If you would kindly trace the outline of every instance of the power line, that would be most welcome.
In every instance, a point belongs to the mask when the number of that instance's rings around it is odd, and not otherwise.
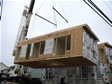
[[[1,12],[0,16],[0,20],[1,20],[2,14],[3,4],[3,0],[0,1],[1,11],[0,12]]]
[[[83,0],[89,7],[101,17],[106,23],[112,27],[112,26],[104,17],[100,15],[100,13],[93,8],[86,0]]]
[[[91,1],[93,0],[88,0],[90,4],[91,3],[103,16],[112,24],[112,20],[111,22],[110,18],[108,18],[106,14],[95,4],[93,4],[95,3]]]

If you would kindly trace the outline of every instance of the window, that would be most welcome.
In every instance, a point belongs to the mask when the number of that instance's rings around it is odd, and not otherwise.
[[[33,47],[32,56],[32,58],[34,58],[38,57],[39,53],[39,49],[40,43],[34,43],[34,47],[32,44]]]
[[[53,78],[52,69],[51,68],[47,68],[46,70],[45,68],[45,74],[46,76],[45,75],[46,80],[48,80]]]
[[[83,79],[87,79],[88,77],[88,67],[80,67],[80,78]]]
[[[34,44],[33,42],[31,45],[30,55],[28,56],[32,56],[33,52]]]
[[[95,50],[92,50],[93,56],[93,58],[97,59],[96,58],[96,54]]]
[[[29,45],[24,45],[21,47],[20,56],[21,57],[25,58],[26,59],[30,58],[29,57],[31,46],[31,44],[27,44]]]
[[[104,60],[104,50],[102,49],[100,49],[100,59],[102,63]]]
[[[99,67],[97,67],[97,78],[99,81],[101,77],[101,73],[99,68],[98,70]]]
[[[45,43],[44,54],[50,54],[54,52],[54,45],[55,41],[54,38],[50,38],[50,39],[45,40]]]
[[[17,50],[17,55],[15,59],[15,60],[19,60],[18,59],[20,55],[21,47],[18,47]]]
[[[42,41],[41,44],[40,50],[40,54],[44,54],[45,42],[46,41]]]
[[[56,55],[64,55],[65,53],[65,41],[66,37],[64,37],[66,36],[62,37],[55,39],[57,40],[56,45]]]
[[[27,49],[28,45],[24,45],[21,47],[20,56],[21,57],[25,58],[26,57]]]
[[[31,46],[31,44],[29,44],[27,48],[26,55],[26,59],[29,59],[30,52]]]
[[[68,35],[67,38],[66,49],[66,50],[70,50],[71,48],[71,35]]]
[[[110,56],[111,61],[112,60],[112,56]]]

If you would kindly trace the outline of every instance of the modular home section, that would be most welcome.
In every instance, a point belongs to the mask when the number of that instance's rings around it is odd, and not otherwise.
[[[98,52],[99,56],[98,54],[99,58],[99,61],[104,64],[110,63],[111,65],[112,63],[112,45],[108,44],[110,43],[104,42],[106,43],[102,43],[98,45],[98,49],[99,53]]]
[[[105,82],[111,84],[112,76],[112,45],[108,44],[110,43],[104,42],[106,43],[102,43],[98,45],[98,52],[99,56],[98,54],[100,68],[100,73],[101,71],[102,77],[103,77]]]
[[[43,68],[58,67],[62,67],[79,66],[91,66],[96,65],[97,61],[97,43],[98,39],[94,33],[91,30],[87,24],[82,24],[84,25],[81,25],[69,28],[62,30],[61,30],[51,33],[40,36],[26,40],[18,43],[17,49],[16,51],[15,64],[20,64],[28,66],[35,68]]]

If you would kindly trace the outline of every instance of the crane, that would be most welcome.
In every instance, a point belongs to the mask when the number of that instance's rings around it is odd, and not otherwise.
[[[19,28],[16,39],[15,45],[13,51],[13,56],[17,55],[16,54],[17,44],[21,41],[27,40],[27,35],[28,31],[31,18],[32,14],[33,14],[33,10],[35,2],[35,0],[31,0],[30,5],[28,8],[26,5],[23,11],[21,19]],[[18,77],[19,76],[23,76],[24,74],[24,77],[29,77],[30,75],[30,71],[27,69],[29,68],[22,65],[16,64],[15,66],[14,73],[16,73]],[[62,19],[68,23],[68,20],[56,9],[53,5],[52,9],[58,14],[59,14]],[[35,15],[44,20],[55,26],[57,26],[57,24],[52,22],[49,20],[41,16],[36,13]]]
[[[16,47],[18,42],[26,40],[28,38],[26,38],[29,26],[29,24],[31,19],[32,13],[33,15],[33,11],[35,0],[31,0],[30,5],[29,7],[25,6],[25,7],[22,14],[20,25],[17,35],[15,45],[13,51],[13,56],[15,56],[16,51]],[[30,75],[29,73],[28,75],[29,72],[27,67],[20,65],[16,64],[18,65],[15,65],[14,73],[16,73],[18,77],[19,76],[24,76],[22,75],[26,76],[26,77]]]
[[[35,1],[36,0],[31,0],[31,2],[29,8],[26,6],[25,7],[23,11],[23,12],[21,20],[19,29],[16,39],[16,41],[13,52],[13,56],[15,56],[15,53],[16,51],[15,52],[17,44],[19,41],[22,41],[26,39],[27,34],[29,26],[29,25],[31,18],[34,5]]]

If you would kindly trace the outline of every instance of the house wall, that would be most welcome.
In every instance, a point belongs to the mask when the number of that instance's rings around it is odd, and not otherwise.
[[[31,73],[31,78],[41,78],[41,69],[37,69],[29,68],[29,69]]]
[[[87,78],[83,78],[85,77],[81,76],[82,74],[81,73],[81,68],[83,67],[75,67],[69,68],[71,67],[67,68],[59,68],[55,69],[57,68],[53,69],[55,68],[51,69],[52,71],[52,78],[50,79],[48,78],[47,80],[46,77],[47,74],[43,74],[45,75],[41,77],[44,77],[42,78],[43,80],[42,79],[43,83],[41,84],[61,84],[60,81],[62,77],[65,77],[65,84],[103,84],[102,80],[100,79],[102,78],[98,79],[97,75],[96,71],[97,73],[97,67],[93,66],[95,67],[85,67],[87,68],[87,72],[86,75],[87,73]]]
[[[0,71],[6,69],[8,69],[8,66],[4,65],[6,64],[0,63]]]

